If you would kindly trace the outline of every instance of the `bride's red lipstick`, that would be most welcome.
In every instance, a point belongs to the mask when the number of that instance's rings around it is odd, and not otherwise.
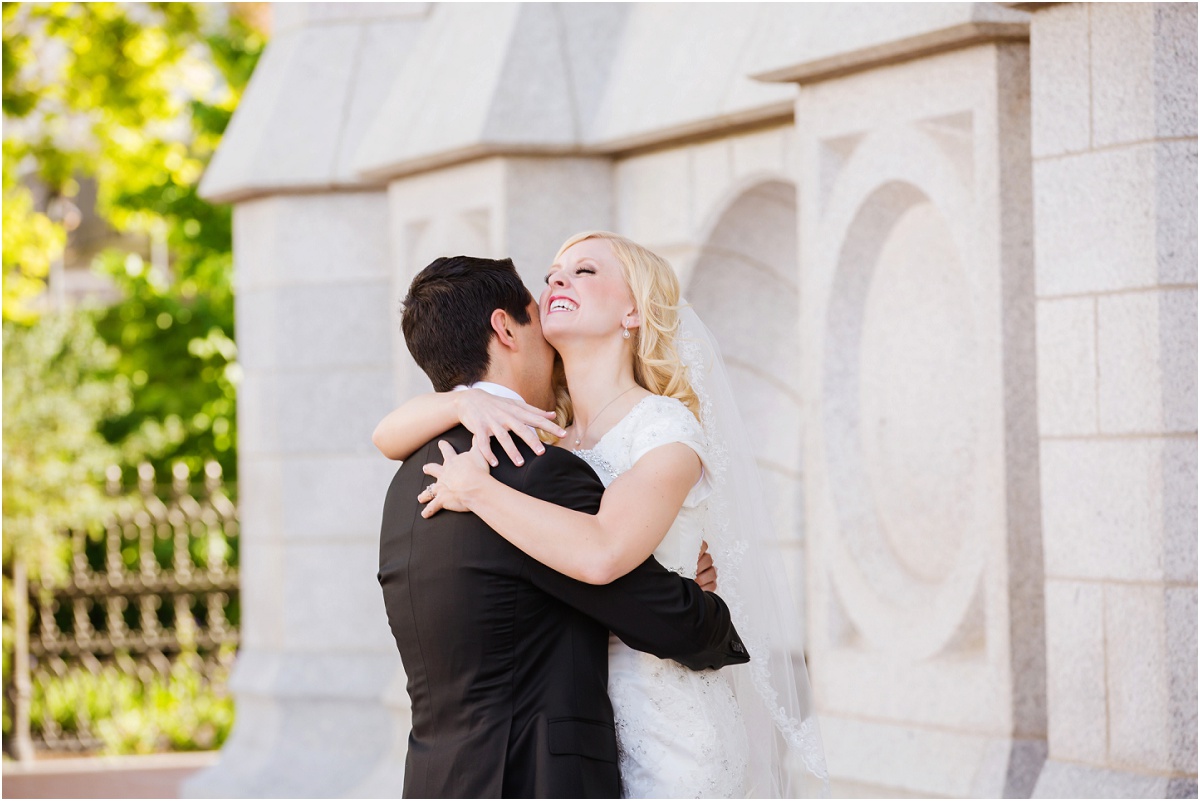
[[[562,295],[553,295],[548,300],[546,306],[547,314],[555,313],[551,306],[558,300],[563,300],[568,302],[575,306],[573,310],[577,310],[579,306],[578,302],[572,298]]]

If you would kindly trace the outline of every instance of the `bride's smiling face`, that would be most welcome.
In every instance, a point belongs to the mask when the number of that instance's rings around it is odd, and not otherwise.
[[[622,268],[606,239],[594,238],[578,242],[563,252],[547,273],[545,289],[539,303],[543,334],[553,344],[569,337],[601,337],[618,336],[626,323],[632,328],[637,324],[632,296],[624,278]]]

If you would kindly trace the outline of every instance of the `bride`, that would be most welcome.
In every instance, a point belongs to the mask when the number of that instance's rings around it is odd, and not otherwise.
[[[798,630],[793,602],[777,563],[763,547],[772,537],[748,441],[742,431],[718,351],[707,329],[681,300],[678,280],[667,261],[632,241],[608,232],[586,232],[567,239],[551,265],[539,306],[543,335],[562,357],[556,418],[568,425],[562,430],[537,408],[480,392],[426,395],[408,402],[379,423],[374,440],[387,457],[400,459],[459,421],[476,434],[476,448],[459,455],[443,442],[444,465],[427,464],[424,471],[438,480],[420,495],[427,518],[442,509],[473,512],[508,541],[542,563],[580,581],[602,585],[620,577],[652,555],[668,569],[695,578],[694,557],[706,540],[720,571],[721,591],[752,658],[747,665],[699,673],[630,649],[614,637],[610,642],[609,691],[616,721],[623,794],[627,797],[786,797],[827,793],[827,779],[802,656],[788,652],[787,635]],[[607,488],[599,512],[593,516],[537,500],[490,478],[486,465],[496,463],[487,442],[493,435],[510,455],[517,455],[508,432],[524,438],[540,453],[533,426],[558,439],[591,465]]]

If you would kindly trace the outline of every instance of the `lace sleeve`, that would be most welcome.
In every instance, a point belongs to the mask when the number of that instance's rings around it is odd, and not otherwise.
[[[686,445],[696,452],[702,462],[702,474],[683,502],[685,508],[695,507],[705,500],[712,491],[708,448],[703,430],[698,420],[683,403],[673,398],[659,396],[651,403],[646,404],[647,408],[638,421],[632,433],[630,449],[630,465],[634,464],[648,452],[660,446],[678,442]]]

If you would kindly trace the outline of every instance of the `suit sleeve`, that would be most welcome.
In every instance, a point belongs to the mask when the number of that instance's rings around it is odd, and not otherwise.
[[[652,557],[626,575],[605,586],[590,585],[564,576],[530,558],[526,560],[527,578],[539,588],[603,624],[630,647],[663,658],[670,658],[694,670],[715,668],[747,662],[750,658],[734,627],[726,604],[717,595],[703,591],[695,582],[668,571]],[[534,458],[525,472],[524,486],[519,488],[531,496],[592,515],[598,511],[604,486],[586,464],[558,448],[548,448],[544,455]]]

